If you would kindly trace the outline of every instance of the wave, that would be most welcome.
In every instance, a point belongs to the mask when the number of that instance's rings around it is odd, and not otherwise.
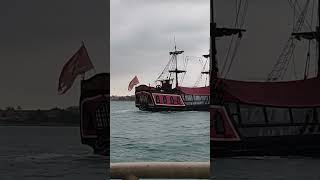
[[[133,112],[136,110],[132,109],[125,109],[123,110],[111,111],[111,113],[117,113],[119,114],[124,113]]]
[[[61,158],[68,156],[66,157],[69,157],[73,155],[66,154],[50,153],[40,153],[38,154],[29,155],[19,156],[15,158],[16,161],[20,161],[33,160],[31,161],[38,160],[45,160]]]

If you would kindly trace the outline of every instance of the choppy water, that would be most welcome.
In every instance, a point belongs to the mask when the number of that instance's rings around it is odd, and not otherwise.
[[[79,131],[79,127],[36,127],[24,126],[19,127],[14,126],[10,127],[0,127],[0,179],[3,180],[41,180],[45,179],[56,180],[69,180],[73,179],[80,180],[99,180],[106,179],[106,165],[107,161],[104,157],[92,154],[92,152],[90,148],[80,143]]]
[[[319,169],[320,165],[320,158],[296,157],[243,157],[240,158],[213,159],[213,163],[210,165],[213,165],[213,179],[218,180],[278,180],[320,180],[320,173]]]
[[[177,112],[159,113],[143,112],[136,109],[133,102],[111,102],[111,162],[157,161],[208,161],[210,152],[209,143],[209,114],[205,112]],[[240,158],[221,158],[212,160],[212,179],[217,180],[285,180],[291,179],[296,180],[320,180],[320,158],[294,157],[242,157]]]
[[[156,161],[160,162],[167,161],[209,161],[210,148],[209,135],[209,112],[148,112],[140,111],[135,107],[134,102],[123,102],[111,101],[111,145],[110,149],[111,153],[111,162],[128,162],[151,161]]]

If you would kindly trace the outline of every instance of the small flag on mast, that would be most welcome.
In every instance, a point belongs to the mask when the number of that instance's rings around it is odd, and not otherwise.
[[[84,45],[84,43],[82,43],[82,45],[78,51],[72,56],[64,66],[60,75],[59,79],[58,90],[58,94],[63,94],[71,88],[73,83],[77,76],[81,74],[82,75],[86,72],[92,69],[94,69],[94,67],[90,59],[87,51]]]
[[[138,84],[139,84],[139,81],[136,75],[131,81],[129,84],[128,89],[128,91],[131,91],[134,86]]]

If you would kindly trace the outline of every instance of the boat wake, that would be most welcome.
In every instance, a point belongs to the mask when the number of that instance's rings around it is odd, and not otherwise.
[[[133,112],[137,110],[134,109],[123,109],[125,110],[112,111],[112,113],[116,114],[120,114]]]
[[[46,161],[52,159],[69,158],[67,159],[74,158],[80,158],[81,156],[82,155],[70,154],[66,154],[50,153],[39,153],[41,154],[27,155],[23,156],[19,156],[13,159],[16,161]]]

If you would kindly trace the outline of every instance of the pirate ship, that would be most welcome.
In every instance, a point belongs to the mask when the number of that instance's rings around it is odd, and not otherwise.
[[[59,84],[58,88],[59,94],[63,94],[69,90],[74,82],[78,75],[82,75],[81,86],[81,92],[79,105],[80,111],[80,128],[81,142],[93,148],[95,154],[101,154],[99,155],[109,156],[109,123],[109,90],[110,92],[109,83],[110,76],[109,73],[102,73],[96,74],[92,77],[88,79],[85,79],[85,72],[86,72],[94,68],[83,41],[80,49],[72,56],[64,66],[62,70],[61,74],[59,78]]]
[[[213,0],[211,0],[210,11],[210,36],[211,40],[210,47],[211,68],[212,74],[210,74],[211,80],[210,118],[211,126],[210,136],[211,140],[211,157],[242,156],[273,155],[320,155],[320,124],[319,120],[320,108],[320,65],[319,54],[317,59],[318,67],[318,72],[316,77],[309,77],[306,74],[302,79],[290,81],[284,81],[283,77],[295,47],[296,39],[306,39],[310,41],[316,41],[319,45],[319,23],[316,31],[306,32],[301,32],[306,15],[309,0],[307,0],[303,8],[298,7],[297,1],[288,1],[294,8],[300,10],[300,14],[294,28],[293,33],[266,81],[262,82],[253,82],[239,81],[223,78],[218,76],[218,68],[217,64],[215,39],[218,37],[228,36],[237,34],[239,40],[243,31],[241,25],[236,28],[218,28],[214,20],[213,13]],[[308,66],[310,54],[308,52],[306,66]],[[316,51],[320,52],[320,45]],[[247,0],[242,3],[247,4]]]
[[[145,85],[140,85],[135,88],[135,104],[140,110],[151,111],[208,111],[209,105],[210,86],[196,87],[186,87],[180,86],[179,81],[179,74],[185,74],[187,70],[178,69],[178,55],[181,55],[185,51],[177,50],[176,45],[173,52],[169,52],[171,57],[167,65],[157,79],[158,85],[154,87],[149,86]],[[202,74],[208,75],[208,71],[203,71]],[[172,83],[175,82],[175,85]]]
[[[109,129],[110,120],[109,113],[109,103],[110,105],[109,93],[110,92],[109,83],[110,73],[99,73],[90,78],[85,80],[81,80],[80,110],[80,124],[81,142],[93,148],[95,154],[98,154],[108,156],[109,154],[109,136],[110,138]]]

